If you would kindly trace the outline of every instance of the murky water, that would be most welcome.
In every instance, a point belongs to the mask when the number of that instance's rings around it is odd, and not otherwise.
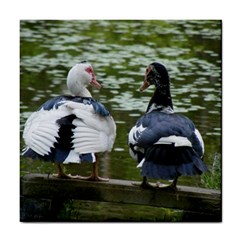
[[[151,87],[141,94],[138,89],[143,80],[146,66],[154,61],[162,62],[168,69],[172,83],[171,90],[175,111],[186,115],[192,119],[202,134],[205,144],[206,153],[205,158],[207,165],[211,166],[214,153],[221,153],[221,95],[222,91],[221,76],[221,21],[215,21],[101,21],[97,21],[20,21],[20,80],[21,92],[20,107],[21,115],[20,124],[21,136],[24,123],[31,113],[37,109],[41,104],[51,97],[69,93],[66,87],[66,78],[68,71],[74,64],[83,60],[88,60],[93,66],[98,80],[104,87],[100,90],[90,89],[94,98],[102,102],[111,112],[117,124],[117,136],[113,151],[110,155],[103,155],[100,168],[102,175],[113,178],[141,180],[140,174],[135,163],[128,154],[127,135],[130,129],[144,112],[155,88]],[[55,169],[54,164],[28,160],[21,157],[21,175],[30,172],[52,173]],[[80,165],[68,165],[66,170],[72,173],[87,174],[90,170],[89,163]],[[183,177],[179,180],[179,184],[196,185],[201,185],[199,177]],[[25,145],[21,139],[21,148]]]

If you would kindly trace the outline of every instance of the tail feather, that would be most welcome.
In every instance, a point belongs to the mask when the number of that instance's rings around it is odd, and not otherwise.
[[[49,162],[60,163],[60,164],[73,163],[78,163],[85,162],[94,163],[96,160],[94,153],[90,153],[80,154],[72,150],[68,150],[62,149],[51,148],[51,152],[47,155],[43,155],[43,156],[37,153],[33,150],[30,148],[28,147],[24,149],[22,153],[22,156],[33,159],[34,160],[41,160]]]
[[[169,180],[173,179],[181,175],[189,176],[202,174],[203,172],[207,171],[207,167],[202,160],[194,150],[190,147],[176,147],[173,145],[159,145],[155,146],[152,146],[146,149],[145,161],[142,166],[141,175],[152,178],[157,178]]]

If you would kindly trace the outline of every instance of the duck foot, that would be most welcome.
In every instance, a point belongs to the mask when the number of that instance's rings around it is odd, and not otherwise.
[[[81,176],[75,175],[77,176],[74,176],[70,174],[60,173],[56,174],[52,174],[52,176],[56,178],[67,179],[81,179]]]
[[[140,186],[141,188],[146,189],[155,189],[158,187],[156,186],[155,186],[146,181],[145,181],[141,183]]]
[[[82,180],[93,181],[108,182],[109,180],[109,178],[105,178],[94,175],[89,175],[91,176],[85,177],[79,176],[79,179]]]
[[[176,191],[178,190],[176,185],[177,183],[178,177],[176,177],[170,185],[163,184],[160,182],[155,183],[157,184],[157,188],[163,189],[165,190]]]
[[[155,186],[151,184],[147,181],[147,177],[143,177],[143,180],[141,184],[136,183],[132,183],[132,185],[139,186],[144,189],[160,189],[172,191],[177,191],[177,188],[176,185],[178,177],[177,179],[176,177],[170,185],[162,184],[161,182],[157,182]]]
[[[168,185],[160,183],[161,182],[157,182],[156,185],[158,186],[155,186],[159,189],[173,191],[177,191],[178,190],[176,186],[173,184]]]
[[[105,178],[98,176],[98,159],[96,155],[96,162],[93,163],[93,167],[91,175],[87,177],[80,177],[81,180],[93,181],[104,182],[108,182],[109,180],[109,178]]]
[[[140,187],[144,189],[157,189],[157,186],[155,186],[151,184],[148,182],[146,177],[143,177],[143,180],[141,184],[137,183],[132,183],[132,185]]]
[[[70,174],[66,174],[63,169],[61,165],[60,164],[56,164],[58,173],[56,174],[52,174],[53,177],[65,179],[78,179],[81,177],[77,175],[75,176],[74,176]]]

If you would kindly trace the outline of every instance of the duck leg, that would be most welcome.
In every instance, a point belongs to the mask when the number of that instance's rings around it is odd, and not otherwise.
[[[137,183],[132,183],[132,185],[136,186],[140,187],[139,186],[144,189],[155,189],[159,186],[154,186],[148,182],[147,178],[148,177],[144,176],[141,184]]]
[[[81,177],[79,178],[83,180],[96,181],[102,181],[106,182],[109,181],[109,178],[103,178],[98,175],[98,164],[99,160],[97,154],[95,154],[96,160],[93,164],[92,172],[90,176],[86,177]]]
[[[177,186],[176,186],[178,178],[177,176],[173,181],[171,185],[170,185],[172,189],[177,190]]]
[[[151,189],[156,188],[156,187],[152,185],[147,181],[147,177],[145,176],[144,175],[142,183],[140,185],[141,188],[147,189]]]
[[[53,176],[54,177],[66,179],[77,179],[81,177],[78,176],[73,176],[70,174],[66,174],[63,169],[61,165],[62,164],[56,164],[58,173],[56,174],[52,174]]]

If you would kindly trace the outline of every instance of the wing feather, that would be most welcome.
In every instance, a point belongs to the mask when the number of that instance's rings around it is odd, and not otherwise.
[[[91,104],[85,104],[81,102],[66,101],[66,103],[61,104],[56,108],[46,109],[42,108],[38,111],[33,113],[26,122],[24,130],[23,137],[27,146],[42,156],[49,153],[54,144],[58,142],[60,137],[59,132],[62,123],[58,121],[69,115],[74,115],[77,117],[72,122],[74,127],[71,129],[72,133],[72,140],[73,148],[76,153],[89,153],[110,151],[112,149],[116,134],[116,126],[114,120],[110,115],[104,116],[96,112]]]
[[[37,134],[33,133],[39,137],[41,137],[50,143],[47,143],[50,145],[55,142],[56,142],[56,137],[52,134],[51,133],[51,132],[53,133],[57,133],[53,130],[50,132],[49,129],[47,129],[45,127],[44,132],[42,128],[39,128],[38,132],[37,130]],[[47,131],[45,130],[49,130]]]
[[[52,146],[53,148],[54,142],[43,136],[35,134],[34,132],[33,134],[33,138],[34,140],[39,142],[43,145],[47,147],[46,148],[50,149]]]
[[[71,107],[76,107],[72,111],[77,118],[72,123],[77,127],[73,131],[73,138],[72,142],[75,150],[80,153],[101,152],[109,151],[112,149],[116,134],[116,126],[111,116],[102,116],[96,113],[91,105],[86,107],[84,104],[75,103],[73,106],[71,103]],[[67,106],[70,107],[69,103]]]
[[[43,156],[48,153],[49,149],[44,146],[46,145],[44,145],[40,142],[39,142],[35,139],[33,137],[31,144],[31,149],[32,149],[39,154]]]
[[[56,110],[57,109],[47,110],[42,109],[38,111],[33,113],[26,122],[23,134],[23,137],[28,147],[32,149],[37,153],[43,156],[49,153],[51,148],[57,140],[55,139],[60,136],[58,134],[59,126],[56,122],[59,117],[63,117],[69,114],[69,113],[65,111],[60,109]]]

